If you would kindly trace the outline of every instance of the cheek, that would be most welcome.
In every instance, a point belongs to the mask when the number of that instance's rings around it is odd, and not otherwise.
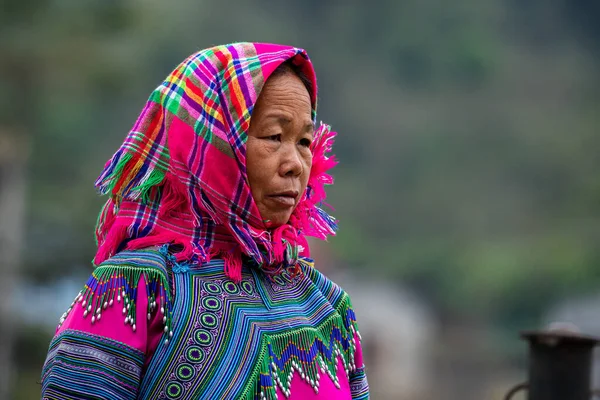
[[[268,186],[273,168],[272,163],[272,157],[269,156],[269,150],[252,140],[247,143],[246,164],[248,182],[255,200],[259,200],[264,188]]]

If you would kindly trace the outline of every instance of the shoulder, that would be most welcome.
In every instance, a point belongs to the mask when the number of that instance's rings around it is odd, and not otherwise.
[[[159,273],[166,276],[168,275],[168,254],[165,248],[154,247],[146,249],[121,251],[112,257],[97,265],[94,272],[103,272],[113,270],[127,270],[133,272]]]
[[[97,297],[104,298],[108,296],[119,300],[122,296],[126,303],[137,302],[139,295],[138,290],[143,284],[149,302],[155,307],[155,303],[159,300],[163,306],[170,309],[172,296],[169,269],[169,256],[166,246],[153,248],[122,251],[98,265],[94,270],[85,287],[83,294],[84,299],[88,297]]]
[[[159,248],[149,248],[140,250],[120,252],[95,267],[85,285],[67,311],[63,315],[60,320],[58,330],[65,329],[86,319],[93,325],[101,319],[106,320],[113,308],[122,307],[122,312],[112,313],[124,319],[126,325],[130,325],[134,332],[139,325],[140,320],[151,320],[158,309],[164,322],[168,326],[171,319],[172,301],[173,297],[170,283],[168,254]]]
[[[350,297],[346,291],[316,268],[312,259],[303,257],[299,259],[300,267],[303,273],[331,304],[337,309],[343,308],[344,309],[352,309],[352,305]]]

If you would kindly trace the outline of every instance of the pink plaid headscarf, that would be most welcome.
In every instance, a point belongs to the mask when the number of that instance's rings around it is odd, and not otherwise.
[[[313,67],[304,50],[287,46],[253,43],[236,43],[203,50],[192,55],[179,65],[151,95],[143,111],[121,147],[107,163],[95,185],[101,193],[110,195],[100,214],[96,230],[98,249],[94,261],[97,265],[123,249],[136,249],[165,244],[174,244],[176,261],[207,262],[213,257],[224,258],[226,275],[235,280],[241,279],[242,254],[249,256],[262,268],[271,269],[295,264],[299,254],[308,255],[307,235],[323,239],[336,233],[336,221],[319,207],[325,196],[324,185],[334,183],[327,171],[336,164],[335,158],[328,156],[335,135],[326,124],[316,130],[312,147],[313,163],[307,189],[287,224],[272,230],[267,228],[252,197],[246,173],[246,142],[252,111],[267,79],[280,64],[291,59],[311,81],[314,89],[311,95],[313,121],[316,115],[317,84]]]

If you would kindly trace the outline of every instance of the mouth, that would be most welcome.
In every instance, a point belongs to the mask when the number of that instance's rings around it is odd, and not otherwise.
[[[298,197],[299,192],[294,190],[289,191],[285,191],[276,193],[268,196],[271,199],[277,203],[283,206],[290,207],[294,206]]]

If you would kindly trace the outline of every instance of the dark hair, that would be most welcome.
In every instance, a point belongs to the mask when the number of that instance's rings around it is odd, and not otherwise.
[[[304,85],[308,92],[311,99],[313,99],[314,95],[313,90],[313,83],[302,70],[301,66],[297,65],[293,62],[293,59],[289,59],[281,64],[272,72],[271,77],[284,75],[287,74],[295,74],[301,81]]]

